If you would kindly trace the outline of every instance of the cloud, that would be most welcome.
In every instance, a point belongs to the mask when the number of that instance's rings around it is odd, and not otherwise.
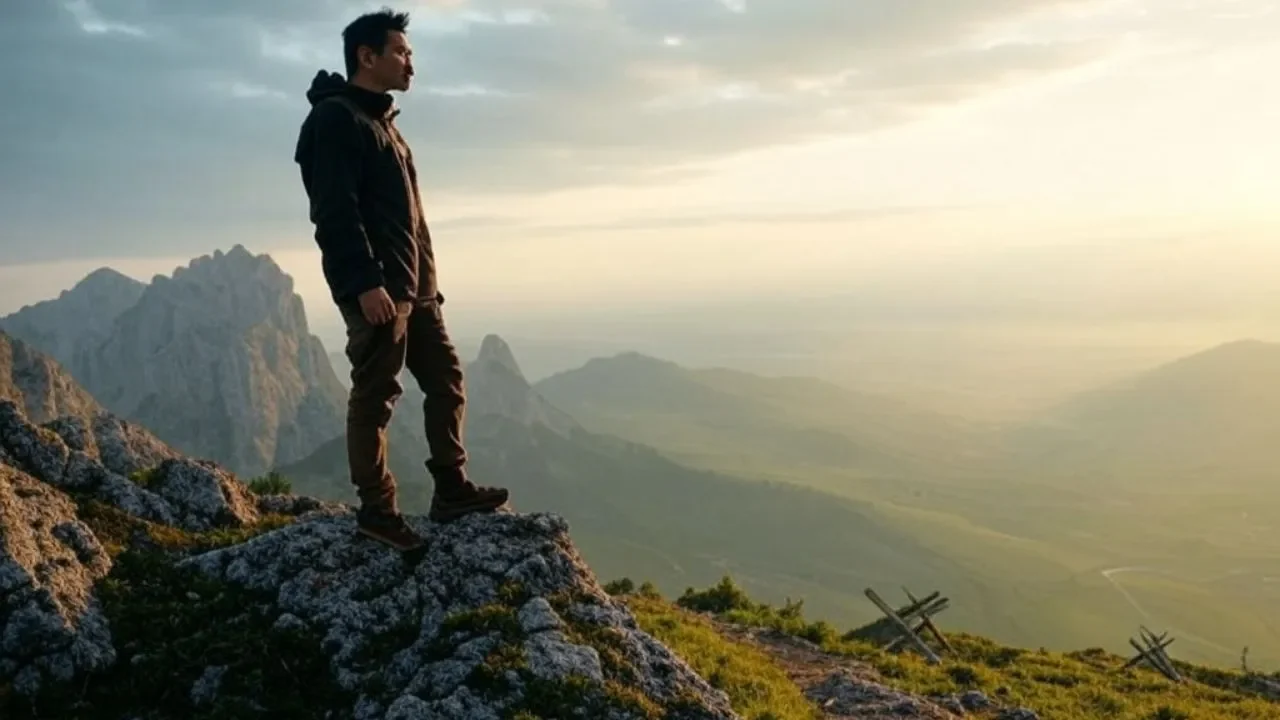
[[[667,182],[699,163],[744,150],[881,128],[1001,87],[1090,61],[1107,50],[1106,42],[1011,42],[982,47],[971,42],[983,29],[1039,10],[1088,4],[1085,0],[866,0],[462,0],[435,2],[408,3],[418,76],[417,90],[401,98],[401,126],[414,146],[426,188],[486,193],[556,189],[581,185]],[[67,3],[0,3],[0,49],[16,101],[0,119],[0,180],[7,189],[0,211],[5,220],[2,262],[27,262],[92,251],[103,256],[205,248],[236,234],[289,231],[306,244],[305,204],[291,157],[298,127],[307,109],[304,93],[317,68],[341,69],[340,29],[357,13],[381,4],[352,0],[73,0]]]
[[[84,32],[91,34],[101,34],[116,33],[138,37],[146,37],[146,32],[139,26],[116,22],[103,18],[87,0],[72,0],[65,3],[64,7],[74,18]]]

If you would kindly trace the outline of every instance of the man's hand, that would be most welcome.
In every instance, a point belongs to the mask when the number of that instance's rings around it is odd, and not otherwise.
[[[380,286],[364,292],[358,298],[362,312],[366,320],[374,325],[381,325],[395,318],[396,309],[392,299],[384,288]]]

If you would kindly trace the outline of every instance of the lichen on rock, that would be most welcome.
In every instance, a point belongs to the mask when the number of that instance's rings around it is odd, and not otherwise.
[[[31,694],[49,680],[67,682],[83,672],[104,669],[115,661],[115,653],[103,611],[92,591],[96,582],[107,575],[113,564],[93,533],[77,516],[76,506],[67,495],[9,466],[0,464],[0,684],[11,683],[17,692]]]
[[[245,486],[213,462],[182,457],[141,428],[104,413],[89,427],[73,418],[58,418],[42,426],[29,422],[15,402],[0,399],[0,444],[17,467],[49,485],[86,497],[96,498],[139,518],[192,531],[204,531],[218,527],[252,525],[259,517],[257,501]],[[146,476],[145,484],[129,480]]]
[[[334,682],[352,697],[351,715],[374,717],[512,717],[523,711],[537,717],[560,717],[586,710],[589,717],[644,718],[734,718],[726,698],[640,629],[626,611],[601,590],[569,540],[566,522],[551,514],[473,516],[442,527],[416,518],[412,521],[431,543],[416,564],[380,545],[356,539],[351,513],[316,514],[287,528],[187,559],[182,564],[226,583],[274,595],[274,610],[321,635]]]

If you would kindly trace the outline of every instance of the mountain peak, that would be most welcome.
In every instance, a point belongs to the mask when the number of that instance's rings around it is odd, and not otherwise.
[[[489,416],[501,417],[526,426],[542,425],[564,435],[579,427],[574,420],[552,405],[534,390],[523,374],[510,346],[497,334],[488,334],[484,338],[476,358],[467,368],[468,384],[468,415],[476,419]]]
[[[490,333],[484,337],[479,351],[476,358],[476,363],[492,363],[503,367],[523,379],[524,376],[515,357],[514,353],[508,343],[498,335]]]
[[[120,315],[135,304],[145,291],[146,285],[109,267],[101,267],[91,272],[69,289],[62,290],[57,296],[24,307],[10,315],[0,318],[0,326],[13,337],[24,341],[46,353],[74,374],[76,370],[78,351],[102,342],[109,335],[114,323]]]
[[[110,291],[136,289],[140,291],[145,284],[110,267],[104,266],[92,271],[79,281],[69,290],[63,292],[63,294],[74,293]]]
[[[236,244],[228,251],[217,249],[212,253],[193,258],[186,266],[175,269],[172,279],[176,281],[211,283],[219,284],[232,283],[237,287],[242,288],[252,285],[263,285],[277,293],[290,294],[293,290],[293,279],[266,253],[255,255],[241,244]]]

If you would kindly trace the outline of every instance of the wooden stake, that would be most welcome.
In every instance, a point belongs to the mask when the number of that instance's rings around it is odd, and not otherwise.
[[[873,589],[867,587],[865,594],[885,615],[899,630],[907,641],[911,642],[924,656],[932,664],[940,664],[941,660],[938,656],[891,607],[887,605]]]

